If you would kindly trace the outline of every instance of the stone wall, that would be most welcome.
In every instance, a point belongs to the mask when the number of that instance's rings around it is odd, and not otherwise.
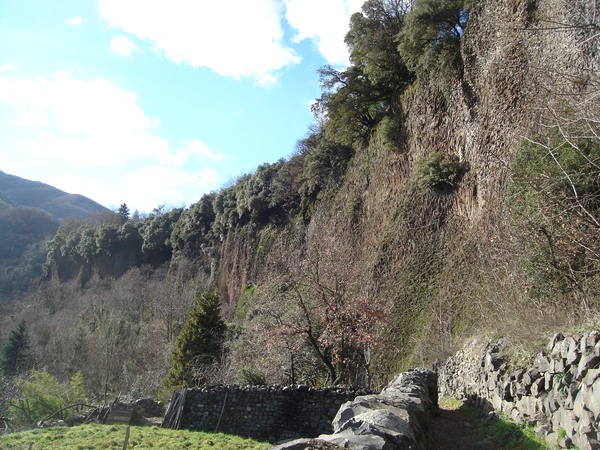
[[[430,370],[416,369],[401,374],[379,394],[360,396],[342,406],[333,421],[334,433],[327,435],[322,435],[315,439],[301,439],[280,445],[274,450],[335,449],[349,448],[357,450],[367,450],[378,449],[399,450],[403,449],[422,450],[431,448],[432,417],[437,409],[437,374]]]
[[[332,420],[342,404],[353,399],[362,392],[337,388],[311,388],[306,386],[288,387],[256,387],[223,386],[219,387],[187,389],[179,427],[185,429],[224,432],[271,442],[275,442],[302,437],[314,437],[320,434],[332,432]]]
[[[548,344],[546,350],[537,355],[528,368],[511,368],[504,355],[502,342],[497,343],[474,341],[450,358],[439,369],[439,387],[442,395],[465,399],[485,409],[503,412],[516,421],[536,426],[537,435],[545,436],[550,444],[566,448],[574,445],[581,449],[600,449],[600,330],[574,336],[555,335]]]

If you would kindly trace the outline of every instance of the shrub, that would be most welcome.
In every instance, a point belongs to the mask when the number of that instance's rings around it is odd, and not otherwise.
[[[267,383],[266,377],[264,373],[258,369],[250,368],[242,368],[239,375],[241,385],[242,384],[256,386],[266,385]]]
[[[10,413],[16,425],[32,425],[41,420],[45,420],[58,413],[55,417],[62,418],[66,415],[74,413],[75,408],[65,409],[77,402],[84,401],[85,395],[83,387],[83,378],[81,373],[76,373],[69,384],[60,383],[56,378],[47,372],[33,371],[30,377],[19,379],[17,383],[19,392],[11,402]]]
[[[444,190],[455,187],[457,183],[465,172],[465,167],[456,156],[448,156],[439,151],[435,151],[423,160],[419,162],[416,175],[417,183],[420,187],[438,190]]]

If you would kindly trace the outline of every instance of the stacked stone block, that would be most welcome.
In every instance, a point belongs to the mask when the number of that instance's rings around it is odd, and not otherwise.
[[[600,331],[592,331],[576,336],[565,336],[557,333],[549,342],[546,350],[537,354],[530,367],[512,368],[506,362],[501,343],[485,343],[474,341],[446,361],[439,369],[440,394],[466,399],[485,409],[504,413],[516,421],[534,425],[539,435],[544,435],[550,444],[566,448],[573,445],[581,449],[600,449]]]
[[[306,386],[285,387],[261,386],[218,386],[220,387],[188,389],[180,427],[185,428],[212,432],[216,431],[239,435],[265,441],[275,442],[302,437],[313,437],[332,431],[331,421],[343,403],[353,399],[362,392],[338,388],[313,388]]]
[[[406,449],[421,450],[432,448],[431,436],[433,416],[438,407],[437,398],[437,374],[431,370],[415,369],[401,374],[379,394],[363,395],[343,405],[338,412],[333,422],[334,433],[327,435],[322,435],[315,439],[302,439],[279,445],[275,450],[336,449],[371,450],[377,449],[400,450]]]

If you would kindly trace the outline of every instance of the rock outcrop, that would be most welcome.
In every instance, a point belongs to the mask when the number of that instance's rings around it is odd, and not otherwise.
[[[274,448],[278,450],[324,449],[348,448],[357,450],[396,449],[428,449],[430,444],[432,416],[438,406],[437,399],[437,374],[431,370],[416,369],[401,374],[379,394],[364,395],[342,405],[333,422],[334,434],[322,435],[315,439],[302,439],[286,443]]]
[[[545,351],[538,353],[530,367],[522,368],[511,368],[504,355],[502,342],[497,343],[474,341],[446,361],[439,371],[440,394],[463,399],[490,411],[502,412],[516,421],[534,425],[539,436],[545,436],[549,444],[567,448],[573,445],[583,450],[600,449],[600,331],[592,331],[581,335],[567,336],[558,333],[552,338]]]

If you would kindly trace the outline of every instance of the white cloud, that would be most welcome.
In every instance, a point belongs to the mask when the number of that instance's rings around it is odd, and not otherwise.
[[[120,35],[113,38],[110,42],[109,48],[110,52],[124,57],[129,57],[133,53],[139,53],[140,51],[139,47],[134,43],[125,35]]]
[[[10,138],[0,136],[0,168],[30,179],[40,180],[69,192],[85,195],[107,206],[125,202],[133,208],[148,211],[160,204],[170,204],[178,206],[183,202],[190,204],[198,200],[202,194],[217,187],[218,176],[215,170],[204,165],[208,161],[221,161],[225,156],[212,150],[199,139],[191,139],[175,152],[170,143],[160,135],[159,120],[148,116],[139,105],[135,94],[121,89],[106,79],[78,80],[63,72],[50,77],[15,79],[0,75],[0,106],[5,117],[12,117],[11,131],[21,130]],[[132,172],[132,167],[146,167]]]
[[[349,21],[352,14],[360,11],[364,0],[284,0],[286,7],[286,18],[290,25],[298,31],[294,39],[297,43],[305,39],[312,39],[316,44],[319,51],[330,64],[337,65],[348,65],[348,51],[344,39],[349,29]]]
[[[195,139],[190,140],[184,148],[164,156],[161,160],[162,163],[180,166],[192,159],[203,161],[205,160],[220,161],[224,158],[224,154],[213,152],[203,141],[193,138]]]
[[[122,90],[105,79],[79,80],[73,79],[66,73],[58,73],[53,78],[15,79],[0,76],[0,102],[9,103],[16,107],[15,125],[40,126],[37,134],[32,133],[32,138],[21,145],[32,154],[43,155],[51,151],[54,158],[81,165],[91,164],[97,165],[123,164],[130,159],[145,157],[168,158],[171,150],[168,142],[156,133],[156,120],[148,117],[137,103],[137,95]]]
[[[223,76],[236,78],[249,77],[266,86],[275,82],[279,71],[285,67],[300,62],[299,56],[283,42],[284,35],[281,22],[282,12],[281,0],[230,0],[226,2],[209,0],[190,1],[186,0],[98,0],[100,15],[112,25],[143,40],[151,41],[155,50],[163,53],[166,58],[174,62],[188,64],[194,67],[206,67]]]
[[[48,116],[44,110],[37,108],[19,108],[17,111],[17,116],[15,119],[14,124],[20,126],[38,126],[47,124],[48,120]]]
[[[83,20],[83,18],[79,17],[71,17],[73,18],[68,18],[64,19],[64,23],[71,26],[78,26],[82,24]]]
[[[201,141],[197,139],[192,139],[188,144],[186,150],[186,154],[199,156],[207,159],[219,161],[223,159],[223,155],[220,153],[216,153],[211,150],[208,146]]]

